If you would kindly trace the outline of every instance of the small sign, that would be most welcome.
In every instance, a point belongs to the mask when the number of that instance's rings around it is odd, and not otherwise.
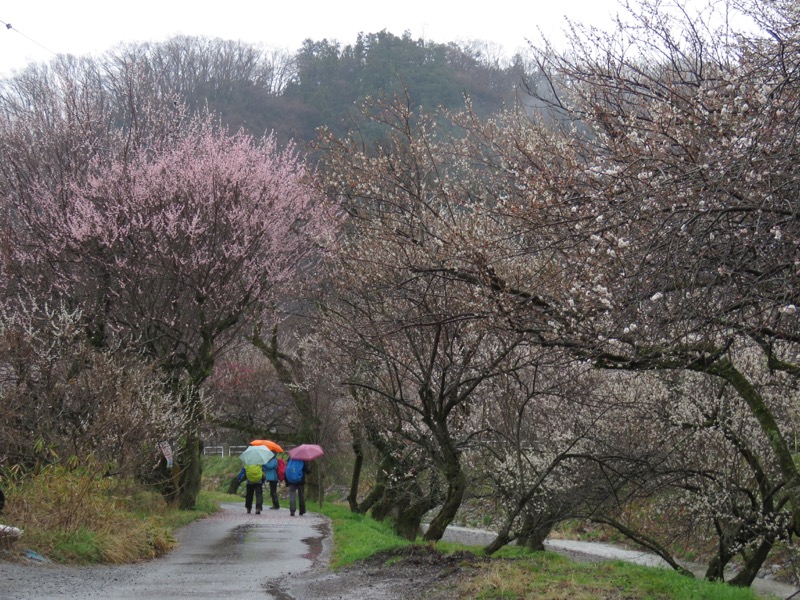
[[[172,453],[171,448],[168,442],[164,441],[159,442],[159,447],[167,461],[167,467],[172,469],[173,463],[173,457]]]

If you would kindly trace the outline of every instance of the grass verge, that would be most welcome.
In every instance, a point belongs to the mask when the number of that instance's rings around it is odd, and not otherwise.
[[[331,566],[335,568],[344,567],[357,561],[365,559],[379,552],[401,548],[412,543],[396,535],[388,524],[376,521],[369,516],[352,513],[346,505],[326,503],[320,508],[315,502],[307,502],[309,509],[313,511],[321,512],[331,519],[333,528],[333,548],[331,560]]]
[[[465,552],[474,554],[475,559],[462,572],[458,586],[458,597],[482,600],[517,599],[560,600],[593,600],[602,599],[647,600],[753,600],[757,597],[754,591],[685,577],[671,570],[646,567],[618,561],[598,563],[576,563],[558,554],[549,552],[528,552],[521,548],[509,547],[489,559],[483,556],[482,548],[442,542],[434,546],[442,555],[458,553],[463,558]],[[387,568],[402,563],[411,546],[430,547],[428,543],[412,543],[396,535],[387,524],[374,521],[369,516],[352,514],[346,505],[327,503],[321,508],[310,504],[311,510],[318,510],[330,518],[333,525],[333,546],[332,567],[340,568],[384,552],[386,557],[384,564]]]
[[[541,551],[520,559],[496,559],[479,566],[478,573],[460,585],[460,596],[482,600],[535,598],[539,600],[592,600],[601,599],[650,600],[754,600],[757,596],[752,590],[732,587],[722,583],[715,583],[685,577],[671,570],[641,566],[619,561],[596,563],[577,563],[557,554]]]
[[[102,469],[87,467],[68,469],[56,466],[49,466],[21,481],[5,480],[6,505],[0,523],[20,528],[25,533],[8,550],[10,555],[21,550],[31,550],[54,561],[67,564],[126,563],[157,557],[176,545],[173,533],[177,528],[217,510],[218,504],[210,493],[201,493],[195,510],[184,511],[168,506],[160,494],[126,479],[104,477]]]

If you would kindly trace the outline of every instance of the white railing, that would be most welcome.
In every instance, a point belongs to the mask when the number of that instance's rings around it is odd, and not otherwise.
[[[237,456],[243,452],[248,446],[244,445],[229,446],[225,445],[216,445],[212,446],[205,446],[202,453],[206,456]]]

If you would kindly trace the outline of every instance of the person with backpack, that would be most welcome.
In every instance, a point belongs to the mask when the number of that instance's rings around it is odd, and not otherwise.
[[[280,459],[274,456],[264,465],[266,481],[269,483],[270,495],[273,504],[268,509],[275,510],[280,509],[277,489],[279,478],[279,465]]]
[[[242,468],[237,478],[239,483],[246,480],[247,484],[245,499],[245,507],[248,514],[250,514],[253,503],[253,498],[255,495],[255,514],[260,514],[262,509],[263,501],[263,483],[266,477],[265,465],[247,465]]]
[[[290,516],[294,516],[298,503],[300,516],[304,515],[306,511],[304,492],[305,475],[310,474],[310,468],[307,461],[297,460],[289,457],[286,467],[285,476],[286,484],[289,488],[289,500]]]

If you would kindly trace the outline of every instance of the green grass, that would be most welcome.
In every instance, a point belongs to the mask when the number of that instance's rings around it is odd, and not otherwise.
[[[237,456],[229,457],[208,456],[202,458],[202,466],[203,470],[202,479],[202,489],[206,491],[223,492],[227,492],[231,479],[238,474],[242,466],[240,459]]]
[[[216,456],[205,456],[202,460],[204,478],[215,477],[225,477],[236,474],[240,471],[242,464],[240,460],[237,456],[222,457]]]
[[[411,542],[396,535],[388,524],[376,521],[368,516],[352,513],[347,506],[331,503],[325,503],[321,509],[314,503],[309,502],[309,509],[321,512],[331,519],[333,526],[333,550],[331,564],[335,569],[369,557],[379,552],[408,546]]]
[[[468,551],[477,557],[469,569],[465,570],[458,592],[459,596],[487,600],[507,599],[566,600],[592,600],[603,599],[636,600],[754,600],[757,596],[750,590],[689,578],[667,569],[645,567],[619,561],[596,563],[576,563],[558,554],[549,552],[529,552],[522,548],[511,546],[504,548],[488,560],[482,560],[482,548],[440,542],[434,547],[443,554]],[[376,522],[368,516],[352,514],[348,507],[340,504],[327,503],[320,509],[309,502],[311,510],[318,510],[330,518],[333,524],[333,548],[332,567],[339,568],[383,551],[407,548],[411,543],[395,535],[388,525]],[[385,561],[387,567],[404,560],[401,552]]]
[[[512,560],[504,559],[494,560],[479,567],[479,574],[473,577],[461,587],[460,593],[465,597],[473,597],[480,600],[491,600],[511,598],[520,599],[555,600],[559,599],[594,600],[600,598],[634,600],[753,600],[757,597],[752,590],[732,587],[722,583],[714,583],[685,577],[671,570],[646,567],[618,561],[598,563],[575,563],[564,557],[553,553],[542,552],[532,554],[523,559]]]
[[[95,531],[87,529],[80,529],[74,533],[60,532],[54,532],[50,538],[50,558],[58,562],[67,563],[92,564],[102,562],[104,555],[102,541]]]

